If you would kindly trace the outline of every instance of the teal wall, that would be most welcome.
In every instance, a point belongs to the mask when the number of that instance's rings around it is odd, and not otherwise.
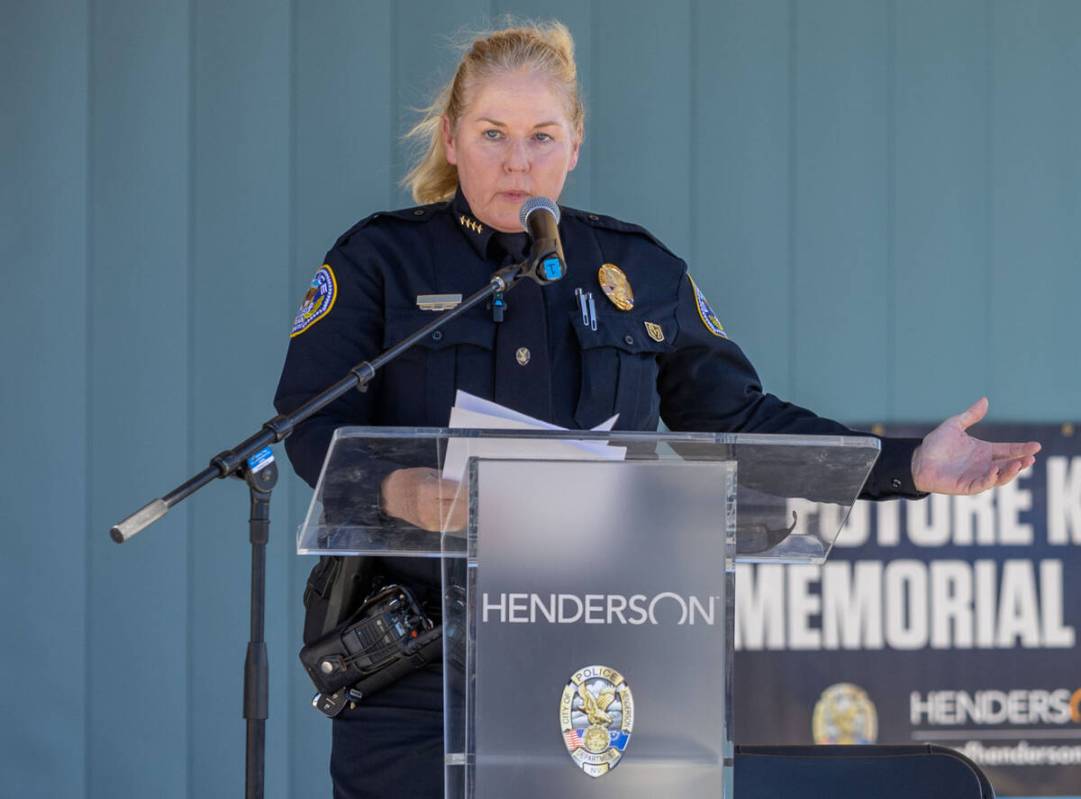
[[[0,599],[6,639],[0,649],[0,795],[21,797],[210,797],[238,795],[242,781],[241,668],[247,629],[247,500],[240,484],[214,484],[123,548],[107,540],[109,524],[171,487],[267,418],[294,308],[335,235],[372,210],[408,203],[397,184],[407,162],[398,137],[453,63],[445,35],[505,11],[561,17],[576,35],[589,116],[584,154],[564,201],[644,223],[688,260],[733,336],[748,350],[771,390],[836,417],[872,421],[929,420],[953,413],[986,391],[996,420],[1049,421],[1078,418],[1081,398],[1073,307],[1081,294],[1081,4],[1072,0],[765,0],[674,2],[444,0],[395,4],[357,0],[16,0],[4,1],[0,40],[0,254],[6,296],[3,341]],[[293,532],[306,505],[308,490],[290,477],[275,494],[267,629],[273,667],[267,777],[270,797],[326,796],[327,725],[307,705],[312,691],[295,660],[306,560],[293,556]]]

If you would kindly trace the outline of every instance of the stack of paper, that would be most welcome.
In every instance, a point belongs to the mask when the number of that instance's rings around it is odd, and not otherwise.
[[[450,438],[443,469],[443,478],[461,482],[464,478],[468,458],[567,460],[624,460],[626,447],[609,446],[606,442],[582,440],[502,439],[480,438]],[[456,392],[455,404],[451,410],[450,427],[461,429],[533,430],[561,431],[566,429],[526,415],[460,390]],[[593,431],[610,431],[617,420],[617,415],[594,427]]]

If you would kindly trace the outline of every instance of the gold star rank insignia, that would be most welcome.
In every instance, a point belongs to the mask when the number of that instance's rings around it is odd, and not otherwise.
[[[606,296],[619,310],[626,311],[632,310],[634,306],[634,293],[626,276],[620,268],[614,264],[604,262],[598,270],[598,281],[603,292]]]

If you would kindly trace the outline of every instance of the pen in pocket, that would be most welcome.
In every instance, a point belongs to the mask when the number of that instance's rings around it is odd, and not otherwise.
[[[582,324],[588,328],[590,320],[586,296],[581,288],[575,289],[575,293],[582,319]]]

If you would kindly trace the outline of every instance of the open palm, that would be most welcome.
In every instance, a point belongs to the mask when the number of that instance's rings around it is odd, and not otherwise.
[[[961,414],[948,418],[925,437],[913,456],[913,476],[916,488],[923,492],[966,495],[976,494],[1011,481],[1024,469],[1032,465],[1041,445],[1037,442],[995,443],[980,440],[969,435],[967,429],[986,416],[989,404],[987,398],[981,398]]]

